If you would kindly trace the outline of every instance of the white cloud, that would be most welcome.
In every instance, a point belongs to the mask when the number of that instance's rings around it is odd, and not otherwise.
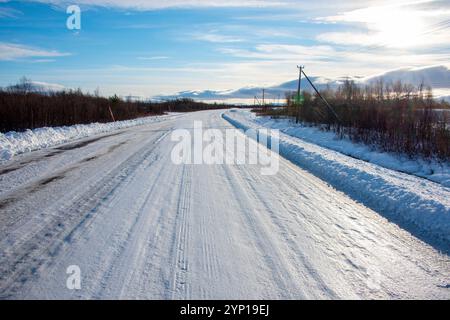
[[[357,46],[361,45],[366,46],[373,45],[377,43],[374,36],[368,33],[356,32],[327,32],[319,34],[316,38],[318,41],[331,43],[335,44],[350,45],[357,45]]]
[[[436,33],[425,31],[419,32],[413,36],[406,37],[401,40],[394,39],[397,36],[390,36],[386,37],[383,33],[371,32],[328,32],[320,34],[316,37],[316,40],[331,44],[351,46],[370,47],[374,47],[374,49],[393,48],[411,49],[420,48],[441,47],[450,45],[450,38],[444,28],[436,27]],[[447,26],[450,27],[450,22]]]
[[[152,10],[168,8],[187,8],[210,7],[267,7],[286,6],[288,1],[282,0],[229,0],[225,1],[221,0],[135,0],[131,1],[115,0],[77,0],[73,1],[63,0],[33,0],[37,2],[47,3],[55,5],[66,5],[75,3],[81,5],[111,7],[138,10]]]
[[[400,10],[402,10],[420,2],[403,2],[393,2],[388,4],[375,6],[370,6],[366,7],[362,6],[361,8],[348,11],[341,12],[337,14],[323,17],[315,18],[319,21],[332,22],[355,22],[372,23],[376,23],[383,19],[385,14],[394,12],[396,13]],[[428,1],[420,1],[423,2],[430,2]]]
[[[0,42],[0,60],[13,60],[27,58],[46,58],[66,56],[71,55],[68,53],[64,53],[52,50],[51,51],[43,49],[12,43],[8,43]]]
[[[332,78],[343,76],[364,76],[406,66],[419,66],[448,63],[450,56],[445,50],[435,50],[423,53],[406,50],[404,46],[405,40],[416,39],[417,34],[426,31],[450,14],[450,9],[432,7],[419,9],[418,5],[429,4],[427,1],[403,2],[390,5],[391,1],[338,1],[334,2],[319,0],[313,2],[286,0],[220,0],[172,0],[162,1],[77,0],[73,2],[87,6],[94,5],[132,10],[149,10],[178,7],[188,8],[211,7],[257,7],[284,6],[290,10],[267,10],[245,17],[234,16],[234,22],[239,21],[239,25],[230,22],[223,26],[211,23],[206,30],[203,25],[192,27],[193,31],[181,39],[192,43],[192,39],[214,43],[214,47],[221,46],[218,51],[235,59],[220,55],[207,63],[186,63],[168,67],[143,68],[139,66],[116,66],[112,68],[87,69],[79,68],[71,71],[70,85],[95,89],[99,84],[110,88],[110,93],[141,95],[152,95],[183,90],[204,89],[230,89],[251,85],[266,86],[295,78],[297,74],[296,64],[305,64],[308,74]],[[36,61],[68,54],[12,44],[0,44],[0,60],[10,60],[31,57]],[[422,44],[448,44],[450,40],[444,29],[439,32],[422,36]],[[296,45],[302,41],[289,41],[290,45],[278,43],[283,42],[282,36],[321,41],[313,45]],[[267,19],[267,30],[258,29],[243,22],[248,19]],[[138,60],[149,61],[170,58],[165,56],[137,56],[143,52],[136,54]],[[67,81],[67,72],[54,72],[55,81]],[[152,24],[150,20],[148,24],[136,24],[129,28],[156,28],[159,24]],[[239,42],[264,44],[255,45],[252,49],[238,48]],[[41,0],[41,2],[60,5],[68,2],[55,0]],[[387,46],[373,50],[367,48],[387,42]],[[311,23],[329,23],[330,28],[323,24],[317,29]],[[354,46],[365,47],[366,51],[351,50]],[[326,30],[316,38],[317,30]],[[338,24],[347,28],[334,29]],[[279,20],[290,24],[273,23]],[[404,33],[415,35],[404,38]],[[366,9],[357,9],[369,5]]]
[[[244,58],[249,59],[248,64],[255,62],[263,62],[275,66],[273,69],[284,70],[293,69],[298,64],[306,64],[307,68],[314,71],[315,75],[327,77],[332,77],[348,75],[365,75],[401,67],[408,66],[418,67],[428,65],[448,65],[450,60],[450,53],[413,53],[405,51],[395,53],[386,51],[381,55],[379,51],[365,52],[357,51],[349,49],[345,50],[336,48],[331,46],[324,46],[316,45],[312,46],[290,45],[271,44],[269,45],[258,45],[253,50],[249,50],[229,48],[221,48],[220,52],[239,58]],[[278,74],[281,71],[273,71]]]
[[[40,81],[31,81],[31,82],[34,86],[38,88],[42,88],[44,90],[48,90],[57,91],[61,90],[66,89],[66,87],[60,84],[44,82]]]
[[[220,61],[182,64],[178,65],[147,67],[118,65],[109,67],[92,69],[84,69],[80,68],[55,71],[51,74],[45,73],[39,76],[30,75],[34,78],[44,78],[56,82],[67,82],[67,74],[70,74],[70,86],[93,90],[100,84],[108,94],[118,93],[124,95],[143,95],[147,96],[158,95],[164,92],[172,93],[184,90],[198,90],[209,89],[214,90],[235,89],[251,85],[258,86],[269,86],[293,79],[297,76],[296,64],[305,64],[307,73],[312,76],[319,76],[329,78],[335,78],[343,76],[365,76],[407,66],[416,67],[428,65],[447,65],[450,60],[450,53],[430,54],[413,54],[405,53],[397,55],[379,55],[378,53],[354,52],[350,50],[338,50],[330,46],[307,46],[276,44],[263,44],[255,46],[252,50],[226,48],[220,49],[223,54],[231,55],[237,59],[231,62]]]

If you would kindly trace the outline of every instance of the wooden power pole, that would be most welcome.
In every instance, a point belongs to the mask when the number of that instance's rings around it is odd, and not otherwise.
[[[262,105],[264,109],[265,107],[265,90],[263,87],[262,92]]]
[[[297,96],[295,100],[294,101],[298,104],[297,108],[296,123],[299,123],[300,118],[301,102],[300,104],[301,98],[300,100],[301,89],[301,85],[302,71],[304,67],[305,66],[297,66],[297,67],[299,70],[299,76],[298,85]]]

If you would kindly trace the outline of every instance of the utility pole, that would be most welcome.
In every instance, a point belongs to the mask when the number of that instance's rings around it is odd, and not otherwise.
[[[296,123],[299,123],[300,117],[300,108],[301,110],[300,101],[301,87],[301,83],[302,73],[304,66],[297,66],[298,69],[299,67],[299,76],[298,85],[297,96],[295,100],[298,105],[297,108]]]
[[[111,108],[110,104],[108,104],[109,111],[112,119],[114,123],[116,121]]]
[[[262,105],[264,109],[265,107],[265,90],[263,87],[262,92]]]

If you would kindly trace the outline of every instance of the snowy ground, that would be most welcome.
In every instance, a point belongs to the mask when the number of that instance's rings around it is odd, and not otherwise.
[[[158,116],[153,116],[129,120],[105,123],[95,123],[91,124],[57,127],[53,127],[39,128],[22,132],[14,132],[0,133],[0,162],[10,160],[15,155],[40,149],[54,146],[74,140],[91,136],[96,134],[109,132],[129,127],[159,122],[177,116],[177,114],[173,113],[168,115]]]
[[[72,298],[237,299],[364,298],[431,298],[450,299],[450,258],[362,204],[355,201],[305,170],[284,159],[280,159],[280,170],[275,176],[262,176],[258,165],[176,165],[171,162],[170,154],[174,143],[170,139],[170,133],[177,128],[192,129],[194,120],[202,120],[207,127],[223,130],[232,126],[221,117],[221,111],[208,111],[188,114],[161,122],[121,129],[111,133],[16,156],[0,167],[0,298]],[[68,290],[66,268],[71,265],[79,265],[82,274],[81,290]]]
[[[326,148],[334,150],[349,156],[369,162],[386,168],[411,174],[439,183],[450,188],[450,163],[439,161],[432,161],[421,159],[411,159],[407,157],[375,150],[361,143],[354,143],[348,139],[338,139],[334,132],[325,132],[316,127],[312,127],[297,125],[294,121],[287,119],[273,119],[269,117],[258,117],[253,113],[248,110],[237,110],[239,114],[258,125],[279,130],[288,135],[302,139],[304,141],[310,142]]]

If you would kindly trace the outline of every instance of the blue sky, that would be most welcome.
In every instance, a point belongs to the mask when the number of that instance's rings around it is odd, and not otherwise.
[[[156,1],[150,0],[123,1],[113,0],[69,1],[50,0],[30,1],[0,1],[0,86],[9,85],[25,75],[35,81],[93,92],[97,87],[103,95],[120,94],[146,97],[186,90],[223,89],[235,89],[246,86],[267,86],[296,78],[296,64],[304,64],[311,75],[333,78],[341,76],[367,76],[402,67],[422,67],[432,65],[449,65],[450,61],[450,6],[449,1],[355,1],[231,0],[227,1],[177,0]],[[68,30],[66,7],[76,3],[81,9],[81,30]]]

